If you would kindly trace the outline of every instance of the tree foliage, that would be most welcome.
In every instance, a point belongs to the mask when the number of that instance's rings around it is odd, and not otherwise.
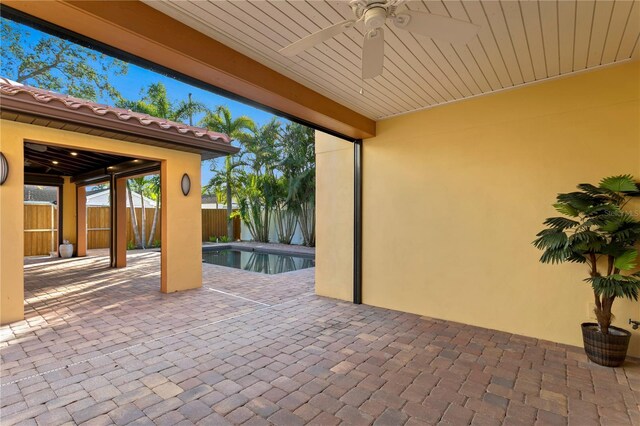
[[[239,154],[226,156],[221,166],[215,161],[210,164],[214,175],[204,190],[218,194],[224,194],[224,200],[227,205],[227,237],[232,241],[234,237],[232,217],[234,196],[237,197],[237,189],[241,184],[241,169],[247,165],[243,160],[243,153],[241,150]],[[256,126],[252,119],[246,116],[233,118],[230,109],[225,106],[220,106],[213,111],[208,111],[198,125],[205,127],[210,130],[227,134],[231,139],[232,145],[242,147],[252,136],[255,131]]]
[[[238,214],[248,227],[254,240],[262,242],[269,242],[271,219],[278,193],[278,180],[276,176],[276,168],[278,160],[278,146],[281,123],[275,117],[267,123],[254,130],[253,135],[245,140],[245,167],[240,174],[241,184],[238,191],[238,201],[239,209]]]
[[[287,123],[281,137],[282,159],[279,166],[287,183],[287,208],[297,214],[305,246],[315,246],[315,173],[316,169],[315,160],[315,134],[313,129],[296,123]]]
[[[238,210],[234,215],[239,216],[247,226],[254,240],[264,242],[269,241],[271,226],[273,217],[279,242],[289,244],[298,226],[301,230],[305,245],[315,246],[315,161],[314,130],[296,123],[283,123],[275,117],[263,125],[259,127],[245,117],[232,118],[228,109],[222,107],[208,114],[200,123],[210,129],[227,133],[241,146],[241,154],[226,157],[223,163],[214,162],[211,169],[215,174],[204,190],[220,195],[223,191],[230,212],[230,199],[236,199],[238,203]]]
[[[584,280],[591,285],[594,295],[596,316],[602,333],[607,334],[612,320],[611,308],[615,298],[619,297],[637,300],[640,287],[640,272],[630,273],[637,265],[638,253],[634,246],[640,237],[640,221],[622,209],[631,197],[640,195],[640,189],[630,174],[603,178],[599,185],[581,184],[577,186],[578,191],[559,194],[554,207],[562,216],[548,218],[544,221],[545,229],[538,233],[533,245],[544,252],[539,260],[544,263],[557,263],[570,262],[587,264],[590,276]]]
[[[102,96],[107,96],[113,99],[119,98],[119,94],[109,81],[115,75],[125,75],[129,69],[127,63],[63,39],[49,35],[36,36],[23,26],[2,17],[1,22],[2,63],[0,68],[3,76],[15,81],[89,100],[95,101]]]
[[[172,102],[163,83],[153,83],[143,90],[141,100],[130,100],[120,97],[116,103],[118,107],[173,121],[184,121],[192,118],[193,114],[209,111],[204,104],[193,100],[190,95],[185,101]],[[153,215],[151,228],[148,236],[145,235],[146,229],[146,210],[142,209],[141,224],[137,224],[137,218],[132,214],[131,219],[134,230],[135,243],[136,247],[149,247],[155,244],[153,240],[158,223],[159,211],[161,204],[160,175],[152,175],[128,180],[127,185],[139,194],[144,203],[143,195],[152,199],[156,202]]]
[[[141,99],[137,100],[130,100],[120,97],[116,103],[118,107],[160,118],[164,118],[171,121],[182,122],[189,120],[195,114],[208,112],[206,105],[201,102],[192,100],[190,96],[187,100],[181,100],[177,103],[172,102],[169,97],[167,92],[166,87],[163,83],[153,83],[143,90]]]
[[[306,245],[315,245],[315,162],[312,130],[294,123],[283,124],[276,118],[259,127],[247,116],[233,117],[228,107],[220,106],[211,110],[204,104],[192,99],[191,94],[185,99],[173,101],[162,83],[154,83],[142,90],[139,99],[127,99],[120,94],[111,83],[115,76],[126,75],[128,64],[72,42],[33,30],[7,19],[1,18],[2,54],[1,73],[15,81],[93,101],[103,98],[110,98],[116,106],[172,121],[193,123],[194,116],[205,115],[198,124],[209,129],[229,135],[234,145],[242,148],[240,153],[212,163],[214,176],[204,190],[214,192],[219,200],[226,202],[230,220],[234,199],[238,201],[242,218],[253,231],[254,238],[268,242],[271,219],[274,216],[279,241],[289,243],[299,225]],[[131,217],[136,233],[136,246],[143,247],[151,245],[160,205],[160,192],[159,179],[129,180],[128,185],[133,191],[156,200],[151,234],[148,239],[144,234],[146,215],[142,215],[139,225],[135,215]],[[227,233],[229,238],[233,238],[233,223],[229,220]]]

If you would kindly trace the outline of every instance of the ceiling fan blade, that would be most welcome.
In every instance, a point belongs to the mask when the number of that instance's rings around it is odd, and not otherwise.
[[[373,78],[381,74],[382,74],[384,61],[384,31],[381,27],[370,31],[365,35],[362,56],[362,78],[365,79]]]
[[[339,34],[353,25],[357,21],[353,20],[346,20],[311,34],[279,50],[279,53],[285,56],[290,57],[297,55],[302,52]]]
[[[417,11],[406,10],[396,14],[393,20],[396,27],[414,33],[452,43],[466,44],[476,35],[480,27],[472,23],[451,18]]]

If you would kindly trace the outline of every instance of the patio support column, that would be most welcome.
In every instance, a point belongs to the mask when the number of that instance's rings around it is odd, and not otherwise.
[[[118,268],[126,267],[126,247],[127,243],[126,238],[127,221],[126,192],[126,178],[117,178],[112,175],[110,184],[111,206],[111,243],[110,247],[111,259],[111,267]]]
[[[357,184],[355,180],[356,144],[316,130],[315,134],[316,170],[316,249],[315,292],[319,295],[349,301],[355,301],[354,283],[356,279],[355,273],[357,269],[355,262],[359,259],[355,245],[356,232],[356,218],[355,207]]]
[[[86,186],[78,186],[76,194],[76,239],[77,243],[76,248],[78,257],[82,257],[86,256],[87,246],[87,221],[86,198]]]
[[[201,159],[199,155],[185,153],[168,160],[162,160],[161,165],[161,287],[162,293],[168,293],[202,287],[202,224],[201,201]],[[181,187],[182,178],[186,174],[190,177],[191,187],[187,195],[183,194]]]
[[[0,151],[6,158],[9,167],[7,179],[0,188],[0,324],[3,325],[24,319],[24,270],[23,266],[24,244],[24,216],[23,212],[24,190],[24,175],[23,171],[24,157],[23,137],[20,132],[14,131],[3,123],[0,129]]]

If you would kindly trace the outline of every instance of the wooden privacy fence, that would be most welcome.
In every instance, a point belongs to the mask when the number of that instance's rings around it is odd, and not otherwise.
[[[45,255],[52,251],[57,251],[58,239],[57,229],[58,219],[58,211],[57,206],[50,204],[24,204],[24,256]],[[87,206],[87,249],[109,248],[110,243],[110,208],[106,206]],[[202,209],[202,241],[209,241],[210,237],[227,235],[227,220],[226,209]],[[129,208],[127,208],[127,241],[134,245],[134,235]],[[153,223],[154,208],[146,208],[146,231],[147,240]],[[241,231],[240,220],[237,216],[233,219],[234,227],[234,240],[239,239]],[[153,241],[161,242],[161,235],[160,210],[159,212]],[[135,208],[139,227],[141,222],[142,208]]]
[[[202,241],[209,241],[209,238],[214,236],[218,237],[227,235],[227,213],[226,209],[202,209]],[[240,239],[241,231],[241,227],[240,218],[236,217],[233,220],[233,239],[236,240]]]
[[[58,209],[56,205],[48,203],[44,204],[26,204],[24,207],[24,256],[44,255],[48,254],[52,251],[57,251],[58,241]]]
[[[87,207],[88,211],[87,216],[88,237],[87,242],[89,249],[96,248],[109,248],[109,207]],[[202,241],[209,241],[210,236],[219,236],[226,235],[227,229],[227,215],[225,209],[202,209]],[[149,235],[152,225],[155,208],[146,208],[146,230],[145,235]],[[135,240],[130,215],[129,208],[127,208],[127,241],[133,244]],[[161,242],[160,210],[158,213],[158,220],[153,241]],[[239,218],[234,218],[234,240],[239,239],[241,230]],[[136,208],[136,215],[139,227],[141,223],[141,208]]]
[[[108,248],[110,245],[110,207],[87,206],[87,249],[102,248]],[[129,210],[127,207],[127,215],[130,215]],[[130,222],[129,216],[127,216],[127,222]]]
[[[108,248],[110,244],[110,207],[106,206],[87,206],[87,249]],[[145,247],[147,244],[149,236],[152,227],[155,208],[145,208],[146,221],[145,226]],[[131,244],[135,244],[135,238],[131,218],[130,208],[127,208],[126,216],[127,218],[127,242]],[[159,209],[157,222],[153,240],[155,242],[160,242],[161,238],[161,213]],[[138,229],[140,229],[142,217],[142,208],[136,208],[135,212],[138,223]]]

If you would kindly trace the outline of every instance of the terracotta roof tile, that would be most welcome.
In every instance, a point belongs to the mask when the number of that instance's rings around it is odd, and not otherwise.
[[[230,139],[226,134],[210,131],[206,129],[187,125],[129,110],[101,104],[18,83],[0,76],[0,95],[15,97],[29,97],[41,104],[53,104],[58,103],[72,111],[90,111],[98,117],[105,117],[112,116],[120,121],[137,123],[145,127],[154,128],[200,139],[204,141],[209,140],[214,142],[230,144]]]

